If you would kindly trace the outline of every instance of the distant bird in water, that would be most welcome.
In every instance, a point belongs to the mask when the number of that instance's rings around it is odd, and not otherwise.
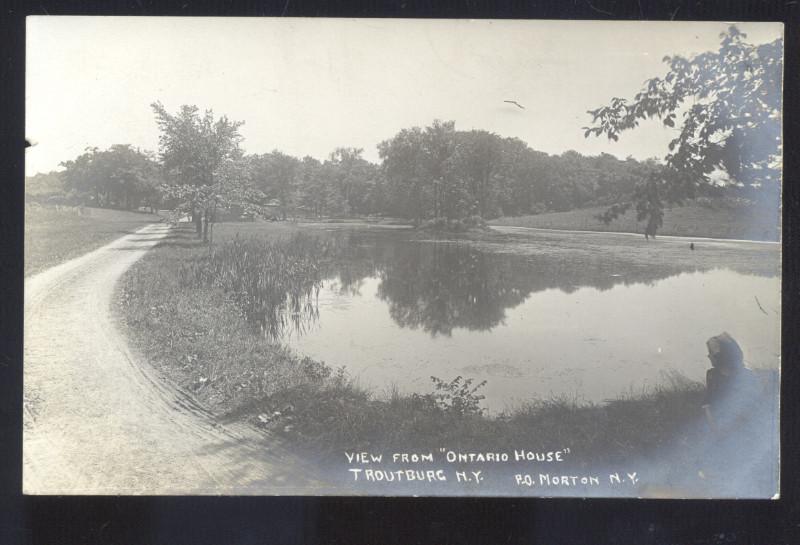
[[[690,248],[691,250],[695,250],[695,246],[693,242],[691,243],[690,244]]]
[[[520,108],[521,109],[525,109],[525,107],[521,105],[517,102],[512,100],[505,100],[502,102],[513,104]]]

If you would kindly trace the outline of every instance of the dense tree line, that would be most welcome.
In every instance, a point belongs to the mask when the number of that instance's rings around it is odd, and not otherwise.
[[[246,156],[249,184],[270,202],[278,202],[280,219],[301,215],[309,217],[366,215],[384,212],[384,199],[382,193],[384,186],[380,168],[364,159],[360,148],[337,148],[324,162],[309,156],[299,159],[276,150],[267,154]]]
[[[105,208],[133,209],[141,206],[154,207],[160,203],[160,166],[153,155],[127,145],[115,145],[106,150],[90,148],[73,160],[62,163],[64,170],[58,174],[67,200],[76,203]]]
[[[572,151],[555,157],[531,149],[519,139],[506,138],[484,131],[456,132],[453,122],[434,121],[429,127],[404,129],[378,146],[382,163],[376,165],[364,159],[359,148],[338,148],[323,162],[308,156],[300,160],[275,150],[270,154],[245,156],[250,184],[268,200],[279,203],[280,218],[300,215],[305,217],[382,215],[404,218],[416,223],[433,218],[461,219],[470,216],[493,217],[566,210],[597,204],[606,204],[631,192],[640,180],[659,167],[654,161],[640,162],[629,158],[623,161],[606,154],[596,157],[587,157]]]
[[[608,154],[590,158],[573,151],[553,156],[533,150],[519,139],[502,137],[485,131],[457,131],[453,122],[437,121],[426,127],[404,129],[378,146],[381,161],[378,165],[365,160],[360,149],[338,148],[324,162],[308,157],[298,159],[276,151],[262,155],[246,156],[251,184],[268,199],[279,202],[281,218],[296,215],[319,217],[382,215],[404,218],[415,223],[434,218],[460,219],[475,215],[488,219],[504,215],[522,215],[553,211],[562,211],[599,204],[608,204],[632,193],[639,182],[660,167],[655,161],[620,160]]]
[[[240,122],[200,111],[196,106],[183,106],[173,114],[157,102],[152,105],[160,132],[158,157],[121,144],[104,151],[92,149],[64,165],[64,187],[94,205],[129,208],[161,200],[179,212],[191,215],[202,238],[207,238],[219,208],[280,218],[382,215],[403,218],[417,225],[427,220],[470,220],[561,211],[591,206],[608,206],[603,218],[608,221],[634,207],[639,221],[647,221],[646,233],[654,234],[661,224],[665,205],[724,191],[777,207],[780,197],[782,40],[762,45],[750,45],[734,26],[721,35],[720,50],[689,57],[665,57],[669,70],[664,77],[650,79],[633,99],[614,98],[609,105],[589,111],[593,125],[584,128],[585,137],[604,135],[615,141],[620,133],[635,128],[641,120],[654,117],[677,132],[663,161],[620,159],[608,154],[588,157],[571,150],[554,156],[531,149],[525,142],[481,130],[459,131],[453,121],[434,120],[429,126],[404,128],[378,145],[379,165],[365,160],[361,149],[337,148],[323,161],[310,157],[296,158],[276,150],[265,154],[245,155],[241,147]]]
[[[337,148],[323,162],[312,157],[296,158],[276,150],[270,153],[247,155],[242,150],[241,122],[187,105],[172,114],[156,101],[152,106],[160,133],[158,156],[122,144],[105,150],[91,149],[65,164],[60,177],[71,198],[93,206],[129,208],[162,204],[191,217],[201,237],[208,238],[219,209],[279,218],[384,215],[403,218],[415,224],[432,219],[456,220],[533,214],[599,205],[609,207],[603,217],[607,222],[634,206],[639,221],[647,221],[646,231],[654,233],[660,225],[665,205],[725,191],[777,207],[780,197],[782,40],[758,46],[746,43],[744,35],[733,26],[721,36],[720,50],[690,57],[665,57],[669,70],[665,77],[650,79],[632,101],[614,97],[610,105],[589,111],[594,125],[584,128],[585,136],[604,135],[615,141],[621,132],[635,128],[642,119],[654,117],[678,131],[663,161],[620,159],[608,154],[590,157],[571,150],[554,156],[531,149],[524,141],[480,130],[458,131],[453,121],[434,120],[429,126],[405,128],[377,145],[380,164],[368,162],[359,148]]]
[[[300,159],[277,150],[263,154],[244,154],[238,123],[186,105],[174,115],[154,105],[163,132],[158,156],[119,144],[106,150],[90,149],[72,161],[62,163],[65,168],[58,176],[73,199],[87,205],[131,209],[143,206],[162,206],[193,218],[198,235],[208,239],[218,212],[235,210],[239,215],[290,218],[354,217],[376,215],[401,218],[415,224],[437,218],[455,220],[478,216],[485,219],[533,214],[628,202],[655,186],[647,182],[661,175],[665,166],[655,160],[620,159],[607,153],[589,157],[572,150],[554,156],[530,148],[524,141],[480,130],[458,131],[453,122],[434,121],[428,126],[403,129],[378,145],[380,163],[366,161],[360,148],[337,148],[323,161],[307,156]]]
[[[266,154],[244,154],[241,149],[240,122],[214,118],[212,111],[202,113],[194,106],[185,106],[173,115],[157,103],[153,106],[162,133],[158,157],[121,144],[104,151],[90,149],[74,160],[63,163],[62,181],[87,204],[103,207],[131,208],[161,204],[193,217],[199,235],[207,236],[216,212],[233,208],[245,213],[277,216],[280,220],[296,217],[337,217],[380,215],[404,218],[415,223],[434,218],[460,219],[475,215],[487,219],[505,215],[524,215],[611,203],[632,192],[639,182],[660,167],[655,161],[620,160],[606,153],[592,158],[572,151],[553,156],[532,149],[518,138],[506,138],[484,131],[456,131],[454,122],[435,121],[428,126],[404,129],[378,145],[381,161],[378,165],[365,159],[361,148],[336,148],[324,162],[309,156],[299,159],[276,150]]]
[[[406,129],[378,145],[387,198],[386,207],[390,214],[411,219],[416,223],[429,218],[459,219],[472,216],[488,219],[500,216],[533,214],[549,211],[562,211],[599,204],[607,204],[631,193],[639,181],[661,167],[654,161],[641,162],[630,158],[623,161],[607,154],[589,158],[571,150],[559,155],[549,155],[532,149],[524,142],[516,138],[506,138],[481,130],[457,131],[453,122],[434,121],[429,127]]]

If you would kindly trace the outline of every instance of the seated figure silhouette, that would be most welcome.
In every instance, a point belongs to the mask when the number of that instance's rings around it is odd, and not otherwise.
[[[701,450],[699,464],[702,468],[700,476],[715,482],[719,493],[733,497],[749,497],[774,494],[777,490],[777,377],[765,370],[753,371],[744,365],[742,349],[729,333],[722,333],[707,340],[708,356],[712,366],[707,372],[705,401],[703,405],[708,426],[706,436],[697,445]]]
[[[742,351],[735,339],[726,332],[710,338],[707,342],[708,356],[712,366],[706,373],[706,393],[703,407],[712,430],[723,431],[738,422],[748,419],[757,393],[757,381],[753,372],[744,365]]]

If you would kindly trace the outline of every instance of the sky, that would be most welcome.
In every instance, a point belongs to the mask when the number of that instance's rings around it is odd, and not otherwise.
[[[59,169],[59,163],[79,156],[88,147],[107,148],[117,143],[157,152],[159,134],[150,104],[160,100],[171,113],[188,103],[246,123],[241,128],[246,153],[265,153],[277,149],[292,155],[325,158],[337,147],[362,147],[367,160],[378,161],[376,145],[404,128],[429,125],[434,119],[453,120],[459,130],[482,129],[526,141],[532,148],[555,155],[571,149],[590,156],[605,152],[621,157],[663,157],[676,131],[651,120],[612,143],[605,138],[584,138],[581,128],[592,122],[586,111],[607,104],[613,96],[632,97],[647,78],[665,75],[664,55],[690,55],[719,48],[719,36],[731,23],[467,20],[120,17],[29,17],[27,21],[26,134],[36,144],[26,150],[26,174]],[[766,43],[782,36],[781,23],[738,23],[751,43]],[[524,109],[503,101],[516,100]]]

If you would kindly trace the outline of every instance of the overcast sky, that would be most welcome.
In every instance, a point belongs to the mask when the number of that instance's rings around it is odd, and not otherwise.
[[[308,155],[323,159],[337,146],[364,148],[366,159],[377,160],[376,144],[406,127],[428,125],[433,119],[455,120],[457,129],[482,129],[523,139],[533,148],[553,154],[572,149],[592,156],[604,151],[620,157],[662,157],[674,132],[652,121],[614,142],[596,138],[584,139],[581,127],[591,122],[585,110],[603,105],[615,96],[631,97],[648,77],[665,74],[664,55],[689,54],[716,49],[727,23],[688,23],[334,19],[32,17],[28,19],[26,134],[38,144],[26,151],[27,174],[57,169],[59,163],[79,155],[89,145],[103,149],[121,142],[157,151],[158,133],[150,103],[159,99],[173,113],[183,104],[192,104],[246,123],[241,129],[247,153],[263,153],[276,149],[300,157]],[[780,38],[783,26],[773,23],[738,24],[753,44]],[[515,100],[526,108],[522,109],[502,101]]]

